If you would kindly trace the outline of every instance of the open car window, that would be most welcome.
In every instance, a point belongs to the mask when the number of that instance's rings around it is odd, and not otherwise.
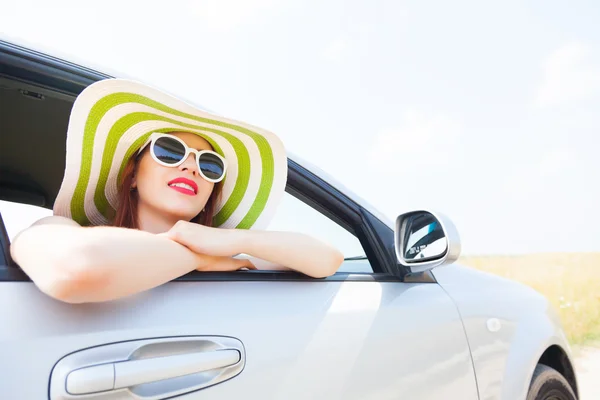
[[[342,252],[346,260],[338,270],[338,272],[372,272],[373,270],[369,262],[365,256],[365,252],[358,238],[353,234],[320,212],[287,192],[283,196],[280,204],[272,220],[267,229],[274,231],[287,231],[303,233],[323,241],[335,247]]]

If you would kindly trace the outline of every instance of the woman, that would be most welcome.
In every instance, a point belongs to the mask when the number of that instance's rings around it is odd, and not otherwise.
[[[11,246],[11,256],[43,292],[64,302],[75,303],[106,301],[134,294],[157,286],[192,271],[233,271],[245,268],[290,269],[318,278],[333,274],[344,259],[339,251],[306,235],[262,230],[267,225],[284,191],[287,177],[287,159],[282,143],[274,134],[256,127],[207,113],[151,87],[127,80],[111,79],[98,82],[85,89],[75,101],[69,122],[65,174],[54,205],[54,215],[40,220],[17,235]],[[251,259],[233,257],[240,254],[250,255]]]

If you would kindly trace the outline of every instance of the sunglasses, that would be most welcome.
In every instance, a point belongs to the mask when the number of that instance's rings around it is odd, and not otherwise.
[[[187,158],[190,153],[194,153],[200,175],[207,181],[215,183],[219,182],[224,178],[227,167],[227,163],[225,159],[217,153],[211,150],[198,150],[188,147],[186,143],[178,137],[169,134],[156,132],[151,134],[149,141],[144,144],[138,152],[138,156],[150,143],[150,152],[152,157],[158,164],[169,167],[176,167],[182,164]]]

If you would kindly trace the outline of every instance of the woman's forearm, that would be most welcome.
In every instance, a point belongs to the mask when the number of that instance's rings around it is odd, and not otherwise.
[[[11,247],[13,258],[40,288],[44,292],[63,301],[75,303],[111,300],[152,288],[198,268],[204,267],[221,258],[196,254],[180,244],[163,237],[139,230],[111,227],[100,227],[86,228],[58,225],[41,225],[29,228],[18,236]]]
[[[255,257],[298,271],[310,276],[319,278],[329,276],[336,272],[343,261],[343,254],[336,249],[322,242],[307,235],[291,232],[266,231],[254,230],[240,230],[235,233],[239,236],[235,242],[240,252]]]
[[[83,248],[87,255],[87,270],[91,274],[90,280],[100,283],[93,292],[93,297],[86,299],[90,301],[102,301],[125,296],[146,290],[163,284],[198,268],[216,258],[197,254],[177,243],[144,231],[131,229],[107,227],[96,227],[84,230],[89,235],[88,244]]]

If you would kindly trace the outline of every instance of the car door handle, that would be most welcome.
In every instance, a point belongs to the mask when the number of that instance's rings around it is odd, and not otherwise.
[[[191,354],[184,354],[146,359],[110,363],[82,368],[71,372],[67,377],[66,385],[68,394],[88,394],[103,391],[120,389],[186,375],[224,368],[238,363],[241,359],[240,351],[231,349],[229,350],[221,350]]]
[[[239,339],[226,336],[176,336],[139,339],[102,344],[85,348],[68,354],[58,361],[52,371],[50,379],[50,400],[156,400],[165,399],[196,391],[225,382],[241,373],[245,366],[245,347]]]

